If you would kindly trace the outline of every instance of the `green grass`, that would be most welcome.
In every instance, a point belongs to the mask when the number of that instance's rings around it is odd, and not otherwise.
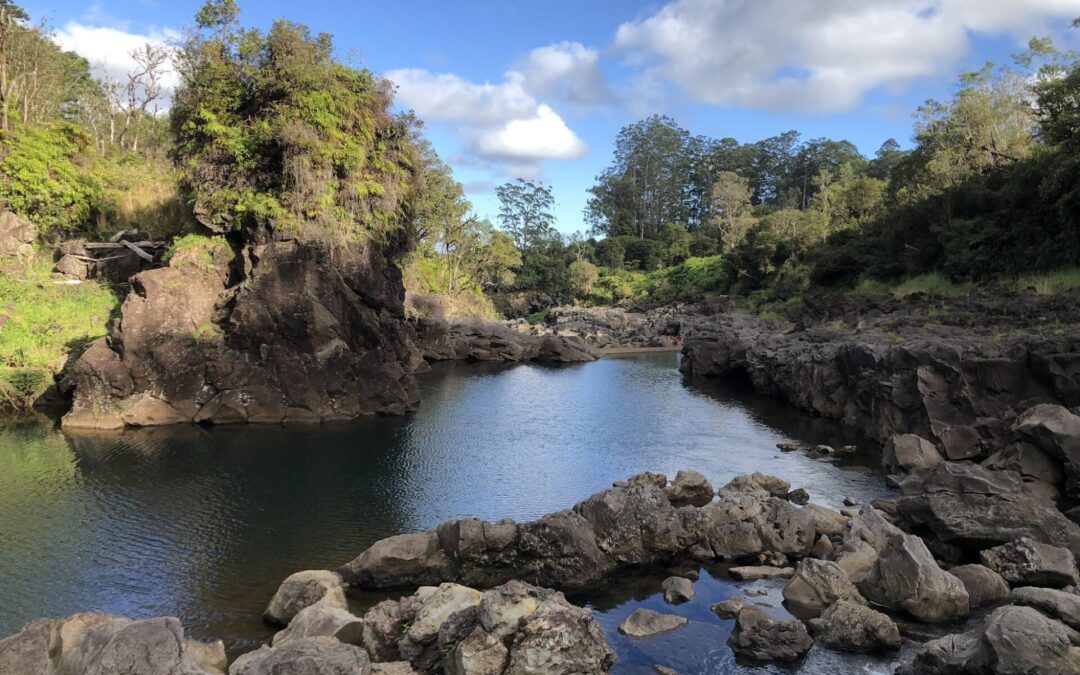
[[[1037,294],[1048,295],[1080,288],[1080,267],[1058,270],[1041,274],[1027,275],[1018,278],[1014,281],[1019,290],[1033,288]]]
[[[928,295],[945,296],[963,295],[971,290],[972,284],[966,282],[958,284],[938,273],[934,272],[907,279],[894,287],[891,293],[899,299],[916,293],[924,293]]]
[[[91,341],[106,334],[108,319],[119,303],[117,296],[108,288],[95,282],[87,281],[77,285],[55,284],[50,276],[52,265],[51,260],[40,258],[26,263],[10,262],[0,265],[0,407],[23,411],[52,384],[55,375],[63,368],[69,353],[81,351]]]

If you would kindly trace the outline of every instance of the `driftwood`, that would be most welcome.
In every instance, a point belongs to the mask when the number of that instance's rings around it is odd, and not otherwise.
[[[165,242],[145,241],[133,242],[122,241],[120,242],[87,242],[82,245],[87,250],[112,250],[124,248],[138,247],[140,249],[157,249],[165,247]]]

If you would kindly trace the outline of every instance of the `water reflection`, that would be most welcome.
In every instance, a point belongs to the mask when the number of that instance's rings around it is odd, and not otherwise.
[[[269,636],[258,616],[280,580],[296,569],[336,568],[382,536],[433,526],[444,519],[463,516],[533,518],[568,506],[617,480],[646,469],[673,473],[681,467],[695,467],[719,484],[740,473],[767,470],[807,489],[816,501],[837,506],[846,494],[866,501],[886,493],[881,480],[868,469],[876,460],[873,451],[840,464],[776,450],[776,442],[795,440],[841,444],[860,441],[774,402],[713,381],[683,381],[675,354],[651,354],[562,367],[444,364],[422,377],[422,408],[413,415],[318,426],[276,427],[175,427],[110,434],[63,435],[48,424],[21,425],[0,430],[0,600],[0,636],[9,634],[31,619],[94,609],[136,617],[177,614],[196,636],[225,638],[231,653],[253,647]]]

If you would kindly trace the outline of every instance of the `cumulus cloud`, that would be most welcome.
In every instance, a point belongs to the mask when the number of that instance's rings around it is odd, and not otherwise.
[[[645,65],[648,72],[679,85],[698,101],[725,106],[741,105],[784,110],[842,111],[856,106],[871,89],[905,85],[913,80],[946,72],[966,52],[971,33],[1031,35],[1052,18],[1069,19],[1078,14],[1077,0],[849,0],[674,0],[651,16],[619,26],[614,45],[632,62]]]
[[[521,80],[528,91],[544,96],[557,96],[579,107],[589,108],[614,102],[615,98],[599,69],[599,52],[576,42],[562,42],[534,49],[523,59],[516,69],[521,75]]]
[[[476,83],[454,74],[434,73],[421,69],[390,70],[384,75],[397,85],[398,103],[413,110],[422,118],[429,121],[456,123],[457,133],[466,140],[472,153],[480,158],[498,161],[511,161],[522,166],[544,160],[574,159],[584,154],[586,146],[553,108],[537,99],[537,95],[554,94],[558,85],[553,79],[558,73],[583,72],[578,62],[584,54],[566,52],[562,44],[553,48],[568,59],[547,54],[534,59],[535,49],[526,61],[528,68],[509,70],[499,83]]]
[[[143,33],[137,33],[118,28],[89,25],[75,21],[71,21],[55,32],[55,39],[63,49],[74,52],[87,59],[92,67],[104,69],[109,77],[123,82],[135,65],[130,55],[132,51],[140,48],[149,43],[156,46],[164,46],[179,35],[177,31],[167,29],[163,30],[154,29]],[[163,76],[163,84],[169,96],[179,83],[179,76],[171,70]]]

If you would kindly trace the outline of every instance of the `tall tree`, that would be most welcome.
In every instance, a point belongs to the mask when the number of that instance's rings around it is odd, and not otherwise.
[[[555,237],[553,208],[554,198],[550,187],[530,180],[519,179],[514,182],[501,185],[496,188],[496,194],[500,202],[499,220],[502,227],[514,240],[523,257],[527,261],[532,250],[545,241]]]
[[[721,172],[712,189],[712,205],[713,223],[725,248],[731,250],[742,241],[752,222],[750,214],[752,192],[748,180],[733,172]]]

